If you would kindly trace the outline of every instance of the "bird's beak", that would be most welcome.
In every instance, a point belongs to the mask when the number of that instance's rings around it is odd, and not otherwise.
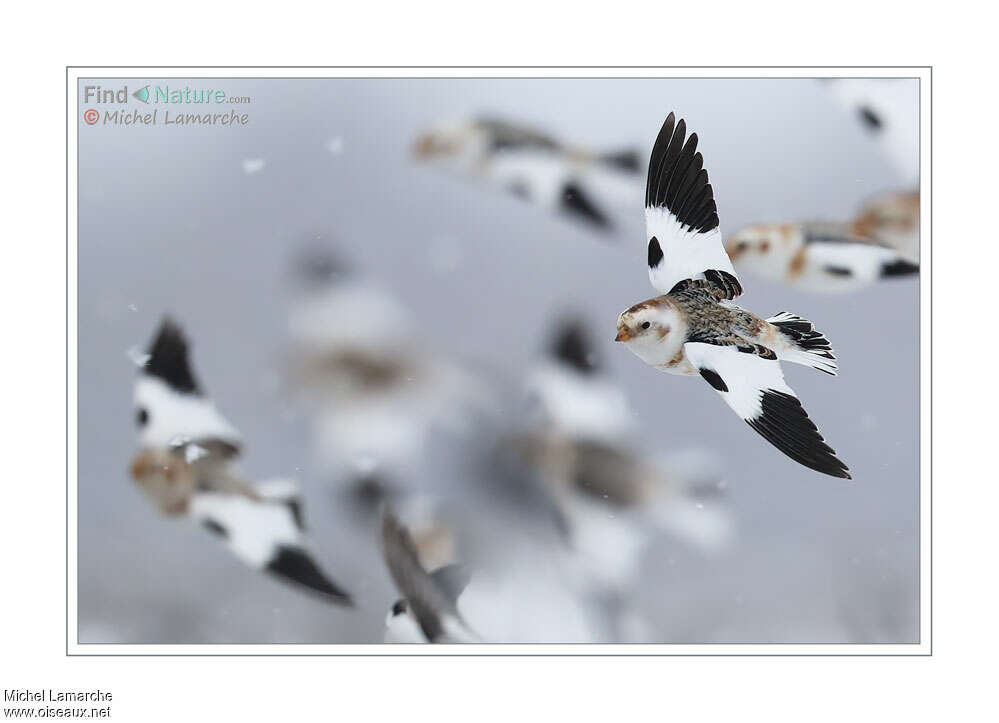
[[[626,327],[618,327],[618,332],[615,338],[615,342],[625,342],[631,339],[631,336]]]

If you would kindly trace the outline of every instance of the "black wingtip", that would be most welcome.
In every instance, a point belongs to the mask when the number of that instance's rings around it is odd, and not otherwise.
[[[821,473],[838,478],[851,479],[847,465],[835,457],[835,450],[829,447],[795,396],[774,390],[764,390],[761,400],[761,412],[759,416],[746,420],[750,426],[780,451],[800,464]]]
[[[165,316],[148,351],[149,357],[142,369],[143,373],[159,378],[176,391],[193,394],[200,394],[200,388],[191,368],[189,360],[189,347],[181,327],[168,316]]]
[[[865,105],[858,108],[858,114],[864,126],[869,130],[873,132],[879,132],[883,126],[883,122],[878,114],[868,106]]]
[[[575,218],[601,230],[609,230],[612,225],[609,219],[599,208],[580,185],[573,181],[569,181],[563,186],[560,204],[563,211]]]
[[[674,124],[675,114],[670,112],[657,137],[651,154],[647,179],[646,208],[665,208],[683,227],[699,233],[709,232],[718,226],[717,210],[707,172],[703,167],[703,155],[697,152],[698,136],[693,132],[685,143],[686,125],[683,119]]]
[[[904,259],[900,259],[893,262],[883,264],[881,268],[881,277],[897,277],[918,274],[919,270],[919,265]]]
[[[555,335],[555,342],[551,349],[552,356],[559,361],[583,373],[591,373],[599,370],[599,361],[593,347],[586,328],[580,320],[574,319],[564,321],[560,326]]]
[[[354,603],[350,595],[329,580],[305,549],[295,546],[284,545],[279,547],[278,552],[265,567],[267,571],[277,576],[302,586],[308,590],[321,595],[324,599],[342,606],[353,607]]]

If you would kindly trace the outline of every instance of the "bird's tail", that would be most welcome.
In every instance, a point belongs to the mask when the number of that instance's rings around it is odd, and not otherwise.
[[[780,359],[810,367],[831,375],[836,375],[838,368],[831,344],[823,334],[815,329],[811,322],[798,316],[785,312],[781,312],[765,320],[775,327],[785,346],[775,350]]]

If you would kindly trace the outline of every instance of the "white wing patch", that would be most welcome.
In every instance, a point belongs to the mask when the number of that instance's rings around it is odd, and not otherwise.
[[[712,345],[703,343],[686,343],[684,347],[687,357],[700,372],[702,377],[717,391],[731,408],[756,431],[784,454],[805,466],[828,475],[850,479],[847,466],[834,456],[836,452],[828,446],[803,408],[794,392],[785,382],[778,362],[740,351],[733,347]]]
[[[830,243],[816,241],[809,244],[807,248],[808,258],[815,270],[827,276],[841,277],[844,282],[862,285],[873,283],[881,277],[883,266],[901,261],[902,257],[893,249],[861,242],[853,243]]]
[[[684,349],[692,364],[700,370],[706,369],[715,372],[727,388],[726,392],[715,387],[725,401],[741,419],[748,420],[758,417],[762,411],[761,402],[764,390],[770,389],[794,396],[793,390],[785,383],[779,363],[755,355],[737,351],[735,347],[720,346],[696,342],[684,344]]]
[[[195,495],[191,505],[191,516],[198,521],[213,523],[224,528],[226,545],[243,561],[254,567],[265,567],[275,556],[280,545],[301,546],[302,540],[292,512],[286,504],[276,501],[258,501],[241,494],[203,492]]]
[[[186,440],[218,439],[238,448],[241,444],[241,438],[238,432],[217,410],[210,400],[200,395],[177,392],[159,378],[141,373],[135,383],[134,398],[140,425],[139,436],[142,446],[151,447],[158,446],[167,447]]]
[[[724,271],[737,278],[733,265],[723,246],[720,226],[705,233],[700,233],[683,226],[669,210],[664,208],[646,208],[646,225],[649,242],[655,237],[662,252],[662,259],[653,267],[650,254],[649,277],[653,287],[661,293],[666,294],[679,282],[688,279],[704,278],[704,270],[717,270]]]
[[[539,400],[548,419],[559,431],[572,437],[598,439],[617,439],[626,434],[633,424],[626,397],[620,388],[604,379],[567,370],[553,364],[546,364],[533,372],[528,379],[527,390]]]
[[[244,494],[217,492],[199,492],[193,497],[189,511],[191,518],[222,538],[231,551],[246,564],[261,569],[322,596],[326,601],[342,605],[352,605],[351,596],[330,579],[317,563],[305,545],[302,529],[297,485],[292,480],[276,480],[257,486],[258,500]]]

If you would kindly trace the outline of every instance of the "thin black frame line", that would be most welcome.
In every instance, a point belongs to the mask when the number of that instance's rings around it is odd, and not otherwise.
[[[932,657],[933,653],[933,572],[932,568],[933,562],[933,513],[932,506],[933,494],[932,445],[933,433],[932,404],[933,387],[932,372],[930,376],[930,426],[929,433],[930,439],[929,462],[930,526],[929,534],[930,558],[930,589],[929,593],[930,603],[929,624],[930,630],[929,651],[924,653],[799,653],[723,653],[719,654],[701,653],[600,653],[586,654],[564,653],[471,653],[439,654],[417,653],[409,654],[387,653],[256,653],[250,654],[228,653],[115,653],[69,653],[69,620],[68,616],[69,598],[69,552],[68,547],[69,535],[68,531],[69,513],[68,497],[69,493],[69,416],[68,412],[69,400],[68,392],[69,370],[69,350],[68,346],[69,334],[68,322],[69,318],[69,299],[68,286],[69,270],[68,266],[69,232],[69,169],[67,166],[66,191],[66,318],[67,325],[66,336],[67,346],[65,355],[67,392],[66,401],[66,481],[65,494],[66,516],[66,560],[67,566],[65,578],[66,590],[66,618],[65,622],[66,638],[65,657],[521,657],[525,656],[540,657]],[[762,67],[842,68],[864,68],[868,67],[885,68],[921,68],[930,70],[930,91],[928,95],[931,126],[933,106],[932,91],[932,76],[933,66],[748,66],[751,68]],[[508,67],[529,68],[540,67],[569,68],[569,67],[592,68],[600,67],[615,68],[643,67],[656,68],[661,66],[421,66],[426,67],[456,68],[461,67],[477,68]],[[66,66],[66,121],[67,165],[68,167],[69,107],[69,80],[70,70],[97,66]],[[755,79],[810,79],[802,76],[780,77],[771,76],[761,77],[736,76],[731,78],[662,78],[666,79],[686,79],[697,80],[730,79],[746,80]],[[79,228],[78,224],[79,198],[79,126],[77,122],[77,161],[76,165],[77,175],[77,254],[79,259]],[[933,289],[932,282],[932,270],[929,274],[931,329],[929,331],[930,361],[932,370],[933,337],[932,330]],[[414,66],[272,66],[277,68],[290,67],[379,68],[412,67]],[[931,236],[930,257],[930,268],[932,268],[932,239],[933,233],[932,192],[932,176],[928,181],[931,189],[929,211]],[[560,78],[564,79],[599,80],[599,79],[616,80],[627,79],[654,80],[659,78],[642,76],[634,78],[612,77],[584,78]],[[510,79],[524,80],[537,79],[557,79],[545,77],[479,78],[462,76],[456,79],[470,79],[487,80]],[[252,78],[248,77],[228,78],[234,80],[267,79],[279,80],[300,79],[322,80],[311,76],[306,78],[270,77]],[[790,643],[786,645],[859,645],[856,643]],[[739,644],[713,643],[700,643],[697,645],[761,645],[757,643]],[[920,637],[916,643],[905,643],[892,645],[922,645],[922,630],[920,626]],[[922,140],[921,96],[920,98],[919,136]],[[595,643],[577,643],[569,645],[602,646],[607,644]],[[933,142],[931,130],[929,138],[931,164],[932,158]],[[922,598],[920,594],[918,604],[920,610],[919,619],[922,622]],[[146,67],[207,67],[205,66],[141,66]],[[399,78],[373,78],[377,79],[420,79],[416,77],[401,77]],[[920,543],[920,559],[919,574],[920,580],[922,573],[921,559],[922,548]],[[119,643],[101,644],[92,645],[133,645],[133,643]],[[282,645],[267,643],[243,643],[247,645]],[[77,558],[79,558],[79,530],[77,530]],[[920,97],[922,92],[921,77],[914,77],[919,83]],[[734,67],[732,66],[677,66],[681,67]],[[77,337],[79,337],[79,307],[77,313]],[[267,66],[214,66],[219,67],[269,67]],[[520,645],[516,643],[493,643],[492,645]],[[920,378],[921,380],[922,354],[919,355]],[[79,386],[77,392],[77,412],[79,408]],[[921,331],[921,304],[918,313]],[[79,266],[77,262],[77,282],[79,285]],[[103,67],[126,67],[132,68],[136,66],[99,66]],[[920,183],[922,183],[922,166],[920,162]],[[211,643],[197,643],[194,645],[218,645]],[[919,498],[920,518],[922,501],[921,494]],[[550,645],[550,643],[535,643],[530,645]],[[921,161],[922,147],[920,142],[919,152]],[[630,645],[645,645],[648,643],[634,643]],[[139,643],[136,645],[157,645],[155,644]],[[77,646],[86,645],[81,643],[76,639]],[[777,645],[774,643],[762,643],[763,645]],[[355,79],[372,79],[364,76]],[[448,79],[446,78],[426,78],[430,79]],[[77,456],[77,470],[79,465],[79,460]],[[330,78],[334,79],[349,79],[347,78]],[[924,402],[921,397],[920,406]],[[922,442],[920,433],[919,444]],[[79,455],[79,445],[76,453]],[[921,590],[921,581],[918,588]],[[876,76],[864,76],[873,78]],[[75,81],[79,82],[79,76]]]

